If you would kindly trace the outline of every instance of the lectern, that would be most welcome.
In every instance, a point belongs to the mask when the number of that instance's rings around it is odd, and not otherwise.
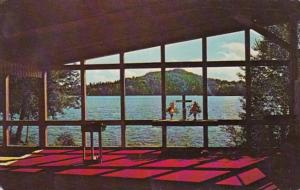
[[[86,163],[102,163],[102,135],[101,133],[106,127],[107,126],[100,122],[89,122],[89,123],[81,127],[82,133],[82,138],[83,158],[83,162]],[[98,154],[95,154],[95,150],[96,148],[94,144],[94,133],[98,133]],[[90,139],[89,137],[90,143],[90,156],[87,150],[86,144],[87,140],[86,137],[86,133],[90,133]]]

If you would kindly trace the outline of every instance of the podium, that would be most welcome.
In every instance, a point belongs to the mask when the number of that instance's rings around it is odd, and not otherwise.
[[[83,158],[83,162],[88,164],[93,163],[102,163],[102,136],[101,132],[107,127],[101,122],[89,122],[89,123],[81,127],[82,137]],[[98,145],[99,143],[98,150],[98,154],[95,154],[95,150],[96,150],[94,143],[94,133],[98,133]],[[90,133],[90,157],[88,154],[86,144],[87,139],[86,138],[86,133]]]

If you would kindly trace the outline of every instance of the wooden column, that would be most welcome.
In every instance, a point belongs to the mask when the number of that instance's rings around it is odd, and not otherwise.
[[[162,64],[161,73],[161,96],[162,120],[165,120],[166,118],[166,84],[165,71],[166,73],[165,64],[165,45],[161,45],[161,66]],[[162,130],[162,147],[165,148],[167,147],[167,126],[164,124],[163,123]]]
[[[203,119],[206,120],[208,119],[208,101],[207,84],[207,38],[205,37],[203,37],[202,42],[202,56],[203,66],[202,70],[203,84]],[[206,148],[208,148],[208,126],[203,126],[203,130],[204,146]]]
[[[86,112],[87,114],[86,107],[86,71],[84,67],[85,61],[83,60],[81,61],[80,62],[80,77],[81,81],[80,86],[81,84],[81,119],[82,123],[81,127],[86,127],[85,123],[87,118]],[[84,148],[86,145],[86,133],[84,132],[82,132],[82,146],[84,150],[83,156],[84,154],[85,156],[85,148]],[[83,131],[85,130],[80,130]]]
[[[125,75],[124,58],[124,53],[120,53],[120,84],[121,102],[121,147],[124,148],[126,147],[126,134],[125,115],[126,117],[125,110],[125,97],[126,93],[125,84]]]
[[[86,93],[87,95],[86,86],[86,71],[84,67],[84,61],[82,61],[80,62],[81,66],[80,74],[81,84],[80,82],[81,86],[81,119],[82,121],[86,121],[87,117],[86,100]]]
[[[47,127],[46,123],[45,123],[48,118],[48,108],[47,99],[48,101],[47,94],[48,96],[47,87],[47,72],[43,71],[42,75],[41,90],[40,100],[39,119],[40,126],[39,127],[39,145],[41,148],[45,148],[47,146],[48,142]]]
[[[248,124],[249,122],[247,121],[251,120],[251,115],[252,111],[251,106],[251,101],[252,97],[251,92],[251,79],[252,81],[250,66],[250,29],[246,29],[245,32],[245,60],[246,64],[245,68],[246,68],[245,74],[246,90],[246,120]],[[251,143],[251,134],[250,136],[251,130],[251,125],[247,124],[247,128],[246,133],[247,138]],[[250,145],[249,143],[248,145]]]
[[[245,30],[245,52],[246,70],[246,74],[245,72],[246,78],[245,76],[246,84],[246,119],[250,119],[251,115],[251,78],[250,61],[250,29],[246,29],[248,30]]]
[[[10,120],[9,119],[9,85],[9,79],[10,79],[9,75],[5,75],[3,81],[3,105],[2,111],[3,109],[3,120],[4,124],[3,127],[3,147],[7,147],[10,143],[9,142],[9,127],[6,121]]]

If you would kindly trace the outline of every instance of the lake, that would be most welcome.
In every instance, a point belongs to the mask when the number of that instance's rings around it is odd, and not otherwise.
[[[161,96],[126,96],[126,119],[131,120],[150,120],[161,119]],[[87,96],[87,116],[88,120],[120,120],[120,96]],[[240,119],[239,114],[243,111],[240,101],[242,97],[238,96],[208,96],[208,113],[209,119]],[[201,126],[197,127],[185,126],[169,126],[167,129],[167,145],[172,146],[187,147],[185,146],[198,147],[203,146],[203,130]],[[132,126],[126,126],[126,146],[161,146],[161,127],[137,125]],[[76,144],[81,145],[81,133],[80,126],[68,126],[64,127],[56,126],[49,126],[48,131],[48,137],[49,145],[53,145],[57,137],[64,132],[68,132],[74,137]],[[231,141],[228,134],[224,132],[224,127],[209,127],[209,146],[227,146]],[[121,142],[121,131],[120,126],[108,126],[103,133],[103,144],[106,146],[120,146]],[[57,116],[56,120],[79,120],[81,115],[81,109],[66,109],[65,114]],[[34,142],[38,142],[37,127],[31,126],[29,129],[30,140]],[[186,96],[186,99],[198,102],[202,110],[202,96]],[[181,119],[182,117],[181,103],[176,103],[178,111],[174,116],[174,119]],[[171,101],[181,100],[181,96],[167,96],[167,107]],[[202,113],[197,117],[202,120]],[[192,103],[187,103],[188,108]],[[187,119],[192,119],[192,117],[187,117]],[[24,128],[24,133],[25,135],[26,128]],[[2,134],[0,134],[0,138],[2,138]]]

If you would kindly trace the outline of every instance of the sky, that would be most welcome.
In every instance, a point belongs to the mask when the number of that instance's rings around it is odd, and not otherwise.
[[[207,39],[207,57],[208,61],[228,61],[245,60],[244,39],[244,31],[215,36],[209,37]],[[165,45],[166,62],[195,61],[202,61],[202,38],[188,41]],[[160,47],[155,47],[124,53],[124,63],[150,62],[160,62]],[[87,73],[87,83],[104,82],[119,80],[120,76],[119,70],[89,70]],[[224,67],[222,68],[208,68],[208,77],[231,81],[235,80],[239,80],[237,73],[242,71],[239,67]],[[87,60],[85,64],[115,63],[119,63],[119,54]],[[148,72],[154,71],[158,71],[161,69],[125,69],[125,77],[140,76],[144,75]],[[256,56],[257,52],[253,49],[255,42],[261,40],[263,36],[252,30],[250,32],[251,54],[252,56]],[[185,70],[202,75],[202,68],[185,68]]]

